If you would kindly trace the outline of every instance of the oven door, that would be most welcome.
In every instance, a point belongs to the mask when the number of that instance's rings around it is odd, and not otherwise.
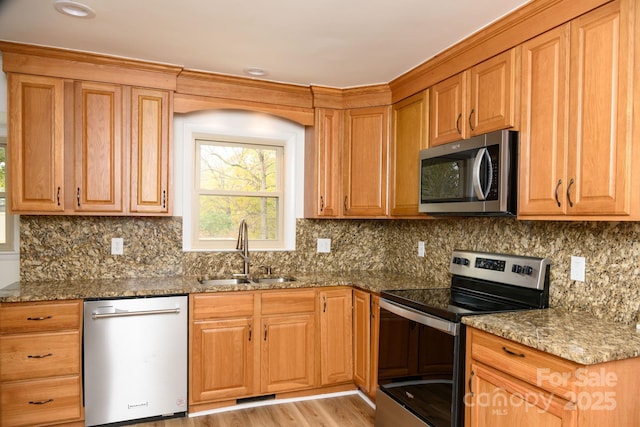
[[[464,339],[461,324],[429,315],[381,298],[380,305],[379,364],[378,371],[379,388],[381,398],[377,403],[375,427],[406,426],[458,427],[462,426],[463,407],[462,402],[464,358],[463,349]]]

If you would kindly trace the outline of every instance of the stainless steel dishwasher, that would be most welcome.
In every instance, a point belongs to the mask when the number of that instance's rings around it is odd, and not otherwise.
[[[86,427],[135,420],[179,416],[184,416],[187,410],[187,386],[188,300],[187,296],[89,300],[84,303],[84,393]]]

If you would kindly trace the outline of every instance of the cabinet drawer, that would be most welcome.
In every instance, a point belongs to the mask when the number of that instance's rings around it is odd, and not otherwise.
[[[0,305],[0,334],[51,331],[69,329],[80,329],[81,316],[82,310],[80,301],[68,301],[66,302],[24,303],[9,303]]]
[[[79,376],[67,377],[39,380],[4,383],[0,384],[0,405],[2,409],[0,417],[0,425],[5,427],[35,425],[47,425],[55,422],[76,420],[81,418],[81,389]]]
[[[310,291],[302,291],[286,290],[288,291],[268,292],[262,294],[262,299],[261,314],[265,315],[274,314],[305,313],[316,311],[316,293],[314,290]]]
[[[500,370],[524,381],[553,393],[558,394],[566,398],[576,395],[576,371],[579,365],[573,363],[517,343],[496,336],[488,333],[473,330],[471,336],[471,357],[475,360]]]
[[[206,294],[192,295],[192,311],[194,320],[217,318],[233,317],[252,316],[254,309],[254,293],[237,293]]]
[[[59,333],[32,334],[0,336],[0,381],[8,381],[55,376],[76,374],[80,374],[80,338],[79,331]]]

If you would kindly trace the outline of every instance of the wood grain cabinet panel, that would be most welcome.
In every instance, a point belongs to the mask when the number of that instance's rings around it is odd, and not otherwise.
[[[352,349],[352,288],[345,288],[323,291],[319,291],[320,315],[320,359],[321,385],[326,385],[352,381],[353,376]]]
[[[64,210],[64,79],[7,73],[9,121],[8,145],[9,173],[8,180],[10,184],[9,207],[12,212],[31,212],[46,211],[59,213]]]
[[[122,140],[123,124],[123,110],[122,87],[117,85],[83,82],[76,82],[74,86],[75,129],[74,166],[74,210],[80,212],[123,212],[123,183],[122,179],[123,161],[123,144]]]
[[[81,356],[82,328],[82,300],[57,302],[52,301],[28,303],[0,303],[0,423],[3,427],[32,426],[65,424],[82,425],[84,417],[82,399]]]
[[[138,88],[132,88],[131,95],[131,152],[130,195],[130,208],[131,212],[162,213],[169,213],[170,164],[170,125],[172,118],[171,106],[172,102],[171,92],[166,91]]]
[[[466,347],[467,358],[466,363],[465,426],[470,427],[499,426],[544,427],[548,426],[569,427],[592,427],[620,425],[636,425],[639,415],[636,396],[637,376],[640,371],[640,358],[631,358],[590,365],[582,365],[494,335],[474,328],[467,328]]]
[[[517,104],[520,48],[516,47],[478,64],[470,69],[457,74],[431,87],[430,118],[430,147],[456,141],[496,130],[517,126]]]
[[[343,216],[348,217],[385,217],[387,213],[387,179],[389,132],[389,106],[349,109],[345,116],[345,134],[343,146],[343,168],[342,172],[343,188]]]
[[[391,119],[392,134],[390,152],[389,195],[391,216],[420,216],[418,209],[419,191],[419,165],[418,160],[420,150],[427,148],[429,139],[429,91],[426,90],[393,105]]]
[[[375,400],[375,396],[378,383],[378,358],[379,326],[379,297],[368,292],[354,289],[353,294],[353,361],[354,365],[353,374],[353,378],[356,385],[369,397]]]
[[[637,214],[637,198],[631,191],[633,172],[631,161],[634,155],[630,116],[633,88],[633,84],[629,69],[633,55],[632,33],[633,29],[627,2],[614,1],[534,39],[523,45],[523,81],[519,203],[519,217],[527,217],[567,219],[621,217]]]

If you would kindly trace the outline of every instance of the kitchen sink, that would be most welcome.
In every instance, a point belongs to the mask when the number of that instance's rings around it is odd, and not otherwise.
[[[287,283],[296,281],[295,277],[287,276],[267,276],[265,277],[258,277],[248,278],[244,277],[224,278],[200,279],[198,280],[200,284],[208,286],[229,286],[256,283],[260,284],[277,283]]]
[[[251,280],[257,283],[282,283],[293,282],[297,280],[293,277],[287,276],[282,276],[278,277],[258,277]]]
[[[219,279],[199,279],[199,283],[210,286],[230,286],[235,285],[246,284],[251,283],[249,279],[245,278],[223,278]]]

